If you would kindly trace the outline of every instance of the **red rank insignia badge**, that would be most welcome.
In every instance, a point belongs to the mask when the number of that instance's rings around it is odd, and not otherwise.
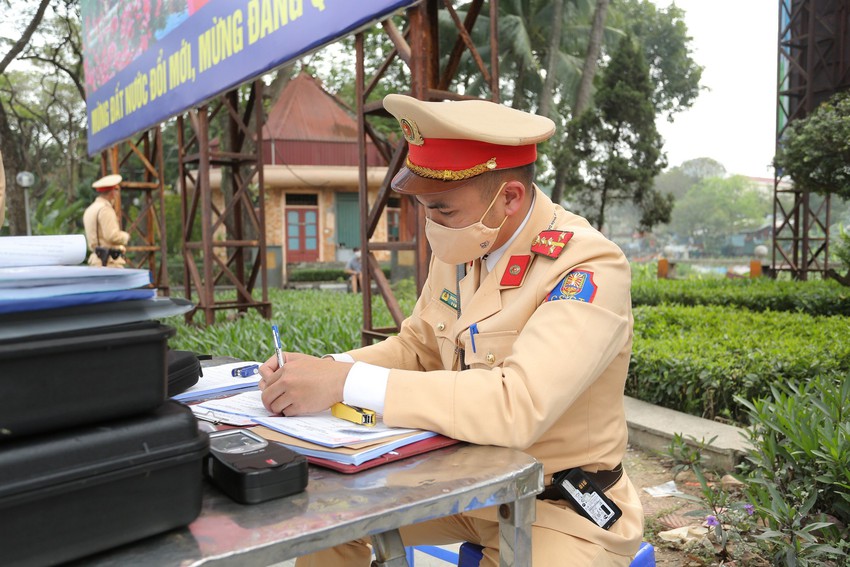
[[[531,255],[519,255],[510,257],[505,271],[500,282],[501,286],[517,287],[521,284],[526,272],[531,259]]]
[[[531,252],[553,258],[558,258],[561,253],[573,235],[573,232],[564,231],[549,230],[540,232],[533,240],[531,246]]]

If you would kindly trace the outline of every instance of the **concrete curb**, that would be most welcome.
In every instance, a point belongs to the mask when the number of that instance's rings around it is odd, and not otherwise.
[[[629,432],[629,442],[633,445],[650,452],[666,454],[675,433],[680,434],[689,445],[696,447],[700,441],[706,442],[715,438],[704,450],[704,455],[709,466],[731,473],[737,464],[742,460],[748,446],[745,429],[701,418],[632,398],[627,396],[625,400],[625,409]]]

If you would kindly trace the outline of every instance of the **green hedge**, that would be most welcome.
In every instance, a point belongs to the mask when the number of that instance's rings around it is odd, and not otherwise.
[[[801,281],[778,281],[767,278],[747,279],[665,280],[636,278],[631,285],[633,305],[651,305],[674,304],[689,306],[702,305],[724,305],[741,307],[756,311],[787,311],[807,313],[811,315],[841,315],[850,316],[850,289],[831,280]]]
[[[344,281],[349,277],[345,272],[343,268],[323,267],[315,267],[311,268],[291,268],[287,277],[290,282],[307,282],[330,281]],[[389,280],[391,271],[390,267],[381,267],[384,274]]]
[[[814,316],[803,313],[753,311],[715,306],[688,307],[671,305],[635,307],[635,339],[626,388],[627,394],[655,404],[711,419],[719,416],[743,423],[747,420],[745,409],[733,399],[736,394],[746,399],[762,398],[770,394],[770,384],[807,380],[815,376],[832,376],[850,371],[850,343],[847,339],[848,320],[840,316]]]

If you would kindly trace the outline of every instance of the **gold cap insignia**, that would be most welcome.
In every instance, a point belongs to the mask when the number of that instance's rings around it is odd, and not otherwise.
[[[399,121],[405,140],[411,144],[419,146],[423,145],[424,141],[415,122],[402,117]]]

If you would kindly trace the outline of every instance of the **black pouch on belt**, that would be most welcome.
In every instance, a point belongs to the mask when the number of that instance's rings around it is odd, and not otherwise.
[[[616,504],[604,494],[604,490],[593,482],[589,476],[581,468],[575,468],[557,473],[553,477],[553,485],[564,499],[568,501],[574,510],[600,527],[607,530],[622,516],[622,512]]]

